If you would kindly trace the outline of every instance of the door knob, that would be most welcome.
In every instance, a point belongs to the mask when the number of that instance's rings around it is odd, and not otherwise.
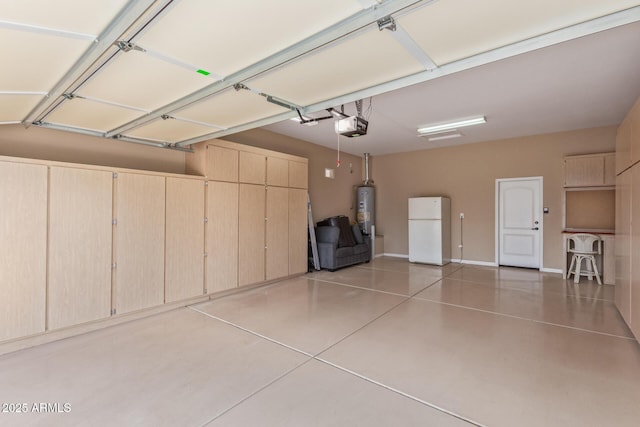
[[[534,227],[532,228],[530,229],[532,230],[539,230],[539,227]]]

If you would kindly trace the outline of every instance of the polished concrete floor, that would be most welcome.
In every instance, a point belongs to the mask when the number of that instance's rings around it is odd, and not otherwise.
[[[614,287],[594,285],[585,279],[577,286],[558,275],[522,269],[448,265],[443,268],[411,264],[403,259],[383,257],[367,264],[332,272],[323,271],[41,346],[0,356],[0,425],[87,426],[439,426],[460,425],[517,426],[640,426],[640,346],[632,337],[613,304]]]

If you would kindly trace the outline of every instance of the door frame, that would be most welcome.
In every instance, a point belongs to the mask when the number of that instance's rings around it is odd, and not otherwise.
[[[495,265],[499,267],[500,265],[500,183],[505,182],[528,181],[538,181],[539,189],[538,201],[539,211],[539,256],[540,261],[538,271],[544,271],[544,234],[543,199],[543,176],[535,176],[533,177],[507,178],[502,178],[496,179],[495,188]]]

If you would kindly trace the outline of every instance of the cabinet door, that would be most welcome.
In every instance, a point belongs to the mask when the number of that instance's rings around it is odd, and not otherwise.
[[[2,218],[0,222],[0,341],[43,332],[45,328],[47,211],[47,166],[33,165],[5,162],[0,162],[0,198],[3,202],[2,207]]]
[[[239,191],[239,253],[238,280],[240,286],[265,281],[265,187],[260,185],[240,184]]]
[[[565,159],[565,186],[570,187],[601,186],[604,184],[604,160],[603,156],[591,156],[587,157],[583,157],[569,158]]]
[[[289,161],[289,187],[300,188],[308,189],[308,164],[306,163],[294,161]]]
[[[116,182],[116,216],[117,222],[115,236],[116,269],[115,278],[115,313],[120,314],[163,304],[164,300],[165,197],[165,177],[125,173],[119,173]]]
[[[238,184],[212,181],[208,181],[207,190],[207,261],[206,284],[207,294],[238,287]]]
[[[634,106],[627,116],[629,121],[630,133],[629,138],[630,150],[631,154],[630,156],[631,160],[630,164],[634,164],[640,160],[640,97],[636,102]]]
[[[616,173],[620,173],[631,165],[631,146],[632,142],[631,129],[632,127],[631,122],[631,118],[628,116],[617,129],[616,140]]]
[[[183,178],[167,177],[166,184],[166,225],[165,302],[177,301],[204,294],[204,223],[205,211],[204,207],[205,191],[204,181]]]
[[[308,227],[307,196],[307,191],[302,189],[289,189],[289,275],[304,273],[307,271],[308,263]]]
[[[610,154],[604,155],[604,186],[615,186],[616,180],[616,169],[615,164],[616,160],[616,156],[615,152]]]
[[[109,317],[111,312],[112,236],[112,195],[113,173],[106,171],[85,170],[61,167],[50,167],[49,224],[48,329],[55,329]]]
[[[266,272],[266,279],[269,280],[287,276],[289,271],[289,252],[288,248],[289,242],[288,211],[288,203],[289,189],[280,187],[268,187],[266,195]]]
[[[288,187],[289,173],[289,161],[285,159],[274,157],[267,157],[267,185],[272,186]]]
[[[208,179],[219,181],[238,182],[239,153],[237,150],[214,146],[215,145],[207,145],[207,174]]]
[[[640,166],[635,165],[631,170],[632,174],[631,179],[631,240],[630,244],[631,248],[631,256],[630,263],[631,269],[630,292],[630,314],[631,322],[629,325],[636,338],[640,338],[640,226],[632,226],[635,224],[640,224]]]
[[[239,158],[239,182],[243,183],[258,184],[265,184],[266,174],[266,156],[259,154],[241,151],[240,150]]]

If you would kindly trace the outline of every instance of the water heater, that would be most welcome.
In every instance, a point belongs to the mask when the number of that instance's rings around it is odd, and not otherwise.
[[[373,182],[369,177],[369,153],[364,153],[365,163],[365,179],[363,184],[357,187],[356,192],[356,219],[360,229],[364,234],[371,235],[371,229],[372,225],[375,225],[375,187],[373,186]]]
[[[357,223],[364,234],[371,235],[371,227],[374,223],[375,215],[374,211],[375,201],[375,187],[368,185],[362,185],[357,188]]]

